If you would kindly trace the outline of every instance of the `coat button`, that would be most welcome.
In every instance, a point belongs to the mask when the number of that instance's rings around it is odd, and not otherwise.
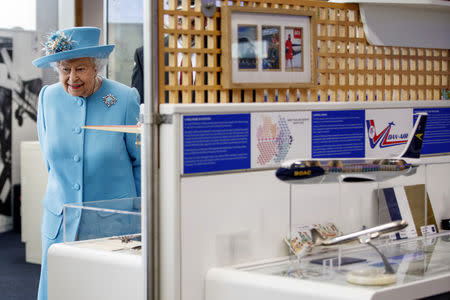
[[[73,160],[76,162],[79,162],[80,160],[79,154],[78,156],[77,154],[73,156]]]
[[[83,100],[82,99],[78,99],[77,102],[80,107],[83,106]]]
[[[81,128],[79,127],[75,127],[73,130],[74,133],[79,134],[81,132]]]
[[[80,185],[76,183],[76,184],[73,185],[73,189],[78,191],[79,189],[80,191]]]

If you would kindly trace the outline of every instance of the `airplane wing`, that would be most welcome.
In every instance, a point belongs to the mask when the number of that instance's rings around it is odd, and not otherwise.
[[[141,134],[142,133],[142,129],[139,123],[136,125],[100,125],[84,126],[81,128],[87,129],[98,130],[116,132],[133,133],[137,134]]]

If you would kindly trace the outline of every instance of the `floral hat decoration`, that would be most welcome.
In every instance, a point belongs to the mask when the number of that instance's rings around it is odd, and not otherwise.
[[[95,27],[75,27],[60,31],[52,32],[49,36],[44,46],[45,56],[36,59],[32,62],[36,67],[43,68],[49,68],[51,67],[50,63],[59,61],[85,57],[107,58],[114,49],[114,45],[107,45],[99,46],[100,29]]]

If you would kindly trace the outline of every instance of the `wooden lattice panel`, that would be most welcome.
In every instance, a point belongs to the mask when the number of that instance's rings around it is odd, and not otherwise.
[[[164,24],[159,27],[159,79],[160,103],[224,103],[257,102],[356,101],[428,100],[441,98],[441,88],[449,88],[449,49],[433,49],[373,46],[367,43],[357,4],[337,4],[324,1],[292,0],[220,1],[222,7],[228,5],[313,11],[317,18],[316,38],[317,42],[317,66],[318,86],[314,88],[294,89],[242,89],[224,90],[221,85],[221,50],[220,7],[212,18],[205,18],[201,11],[201,0],[168,0],[168,7],[163,5],[166,0],[159,0],[159,24]]]

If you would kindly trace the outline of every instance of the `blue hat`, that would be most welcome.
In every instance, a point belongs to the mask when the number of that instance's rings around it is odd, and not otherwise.
[[[107,58],[114,48],[114,45],[107,45],[99,46],[100,29],[95,27],[75,27],[60,31],[52,32],[45,45],[46,56],[36,59],[32,62],[36,67],[43,68],[51,68],[50,63],[59,61],[85,57]]]

